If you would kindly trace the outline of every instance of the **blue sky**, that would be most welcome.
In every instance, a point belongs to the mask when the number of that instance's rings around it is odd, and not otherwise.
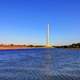
[[[48,22],[50,24],[51,32],[51,43],[55,45],[66,44],[77,42],[79,42],[80,40],[79,33],[80,35],[80,0],[0,0],[0,43],[11,43],[24,44],[22,43],[29,44],[45,44],[46,36],[46,31]]]

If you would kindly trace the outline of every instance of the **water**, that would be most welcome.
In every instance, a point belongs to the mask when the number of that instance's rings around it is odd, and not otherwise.
[[[0,50],[0,80],[80,80],[80,50],[74,49],[76,50],[70,49],[59,49],[55,48],[51,49],[46,49],[42,48],[44,49],[39,48],[35,49],[36,48],[32,49],[27,49],[11,50]]]

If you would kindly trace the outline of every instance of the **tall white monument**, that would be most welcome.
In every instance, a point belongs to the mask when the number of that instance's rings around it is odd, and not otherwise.
[[[48,24],[47,32],[47,36],[46,47],[52,47],[50,43],[50,25]]]

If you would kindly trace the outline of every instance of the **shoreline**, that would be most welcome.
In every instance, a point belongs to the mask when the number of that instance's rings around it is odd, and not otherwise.
[[[79,49],[80,51],[80,48],[68,48],[58,47],[60,48],[56,47],[48,47],[42,46],[44,47],[37,46],[39,47],[33,46],[34,47],[22,46],[0,46],[0,50],[9,50],[22,49],[26,49],[39,48],[51,48],[64,49]]]
[[[29,47],[0,47],[0,50],[10,50],[21,49],[25,49],[26,48],[27,49]]]
[[[26,49],[39,48],[51,48],[49,47],[20,47],[12,46],[14,47],[8,46],[6,47],[0,47],[0,50],[9,50],[22,49]],[[53,48],[55,47],[50,47]]]

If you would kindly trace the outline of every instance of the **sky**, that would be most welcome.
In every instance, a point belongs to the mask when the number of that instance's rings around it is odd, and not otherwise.
[[[46,38],[47,28],[48,22],[50,25],[50,40],[53,45],[57,45],[68,44],[80,42],[80,36],[79,38],[80,30],[80,0],[0,0],[0,43],[8,43],[25,44],[45,44],[46,42]]]

